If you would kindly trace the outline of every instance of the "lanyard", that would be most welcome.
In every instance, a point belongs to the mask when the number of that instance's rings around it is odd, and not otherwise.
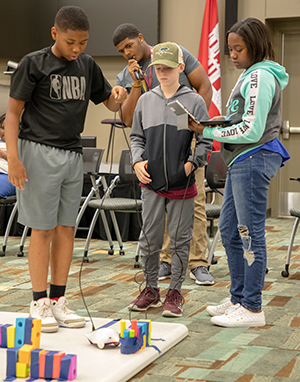
[[[153,66],[150,66],[149,71],[149,79],[146,74],[142,72],[142,73],[144,80],[142,81],[142,85],[145,92],[147,92],[147,90],[146,83],[148,87],[148,90],[151,90],[153,77]],[[152,62],[153,56],[153,49],[154,48],[150,47],[151,61],[149,62]]]

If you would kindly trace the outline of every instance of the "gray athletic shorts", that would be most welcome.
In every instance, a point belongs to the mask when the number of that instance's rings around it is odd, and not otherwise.
[[[18,210],[18,219],[19,223],[35,229],[46,230],[50,230],[59,225],[75,227],[82,191],[83,177],[83,167],[81,154],[44,145],[27,140],[19,139],[18,144],[19,156],[26,170],[28,182],[25,182],[24,190],[17,190]]]

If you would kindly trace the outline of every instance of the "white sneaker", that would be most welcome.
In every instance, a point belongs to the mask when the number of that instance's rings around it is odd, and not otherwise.
[[[239,304],[234,304],[232,303],[230,298],[226,298],[221,304],[214,306],[207,306],[206,311],[212,316],[216,316],[223,315],[226,311],[229,308],[236,305],[239,306]]]
[[[58,331],[58,324],[54,317],[52,313],[50,300],[47,296],[46,298],[42,298],[36,301],[32,301],[30,307],[30,317],[34,318],[41,319],[42,323],[41,330],[43,332],[54,332]]]
[[[211,322],[217,325],[227,327],[252,327],[265,326],[266,322],[265,321],[265,316],[263,310],[259,313],[252,312],[240,305],[237,309],[232,309],[234,310],[229,309],[226,313],[220,316],[215,316],[211,318]]]
[[[86,322],[84,318],[79,316],[73,311],[68,308],[68,304],[64,296],[61,296],[58,301],[54,300],[51,300],[52,310],[53,315],[55,318],[59,326],[67,327],[72,328],[80,328],[85,326]]]

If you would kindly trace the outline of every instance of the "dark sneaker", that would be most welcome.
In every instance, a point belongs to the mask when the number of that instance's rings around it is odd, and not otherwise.
[[[166,317],[180,317],[182,316],[183,308],[183,298],[179,291],[175,289],[169,291],[164,302],[162,315]]]
[[[144,311],[148,309],[149,307],[153,307],[156,308],[161,306],[162,304],[160,298],[160,294],[159,287],[157,290],[150,287],[146,287],[134,301],[132,301],[128,307],[129,310],[138,311]]]
[[[209,272],[206,266],[200,266],[195,268],[190,271],[190,276],[194,281],[195,279],[196,284],[203,285],[210,285],[214,284],[214,280],[212,276]]]
[[[167,263],[168,262],[161,261],[160,264],[160,266],[158,278],[159,281],[164,280],[171,277],[171,264]]]

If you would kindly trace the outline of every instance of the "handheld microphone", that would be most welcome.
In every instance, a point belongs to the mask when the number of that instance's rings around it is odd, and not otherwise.
[[[134,73],[137,80],[141,80],[142,78],[141,77],[141,73],[139,71],[135,71]]]

